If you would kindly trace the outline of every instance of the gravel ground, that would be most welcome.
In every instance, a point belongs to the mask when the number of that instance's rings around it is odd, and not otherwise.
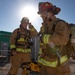
[[[10,64],[6,64],[4,67],[0,67],[0,75],[7,75],[8,72],[11,66]],[[18,75],[21,75],[22,70],[23,69],[19,68],[18,73]]]
[[[7,75],[8,72],[11,66],[10,64],[6,64],[4,67],[0,67],[0,75]],[[70,60],[70,63],[71,75],[75,75],[75,60]],[[23,69],[19,68],[18,73],[18,75],[21,75],[22,70]]]
[[[75,75],[75,60],[70,60],[70,63],[71,75]]]

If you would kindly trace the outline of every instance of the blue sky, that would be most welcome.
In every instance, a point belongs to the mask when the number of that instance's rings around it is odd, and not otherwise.
[[[38,3],[40,2],[44,2],[48,1],[52,3],[58,7],[62,8],[61,9],[61,11],[57,16],[57,17],[62,19],[70,23],[75,23],[75,0],[0,0],[0,31],[5,31],[12,32],[14,29],[19,27],[20,23],[22,17],[27,15],[29,17],[30,21],[34,26],[37,30],[38,31],[39,31],[42,21],[41,17],[37,14],[38,8]],[[29,10],[26,10],[25,7],[28,7],[29,6],[29,8],[28,8]],[[33,9],[31,9],[30,11],[30,7],[33,7]]]

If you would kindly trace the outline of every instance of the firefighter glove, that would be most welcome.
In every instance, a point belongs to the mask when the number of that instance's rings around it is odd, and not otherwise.
[[[29,24],[29,28],[31,31],[35,31],[35,30],[34,26],[30,23]]]
[[[34,27],[30,22],[29,25],[29,29],[34,28]]]

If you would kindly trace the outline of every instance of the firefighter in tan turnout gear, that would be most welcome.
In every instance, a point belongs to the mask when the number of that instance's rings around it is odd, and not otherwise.
[[[35,28],[34,29],[33,24],[32,26],[30,22],[29,24],[29,19],[27,17],[23,17],[21,21],[20,27],[14,30],[11,36],[10,41],[10,45],[11,53],[12,55],[10,61],[11,59],[11,67],[9,73],[6,75],[17,75],[17,72],[19,67],[21,63],[26,63],[24,62],[28,63],[26,62],[31,62],[31,58],[30,53],[31,51],[30,46],[28,42],[28,38],[29,39],[34,36],[36,36],[37,32]],[[27,75],[27,71],[25,69],[22,75]],[[26,27],[29,26],[29,29]]]
[[[68,58],[69,60],[67,53],[66,45],[69,39],[69,33],[70,35],[68,27],[66,23],[62,21],[59,21],[59,18],[56,18],[55,14],[56,16],[60,11],[61,9],[53,5],[52,3],[48,2],[40,2],[39,5],[39,9],[38,14],[42,17],[43,21],[42,25],[40,29],[39,36],[40,34],[41,45],[40,43],[41,49],[39,53],[38,62],[40,63],[41,67],[41,75],[70,75],[70,70],[68,62]],[[58,21],[60,22],[57,22]]]

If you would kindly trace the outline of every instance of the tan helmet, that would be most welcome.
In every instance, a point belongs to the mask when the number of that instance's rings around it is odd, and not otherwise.
[[[54,14],[58,14],[59,13],[61,9],[53,5],[52,3],[48,2],[40,2],[38,8],[39,6],[39,9],[38,14],[42,13],[44,11],[50,12],[50,11],[54,13]]]
[[[22,24],[24,22],[29,23],[29,19],[27,17],[23,17],[21,21]]]

